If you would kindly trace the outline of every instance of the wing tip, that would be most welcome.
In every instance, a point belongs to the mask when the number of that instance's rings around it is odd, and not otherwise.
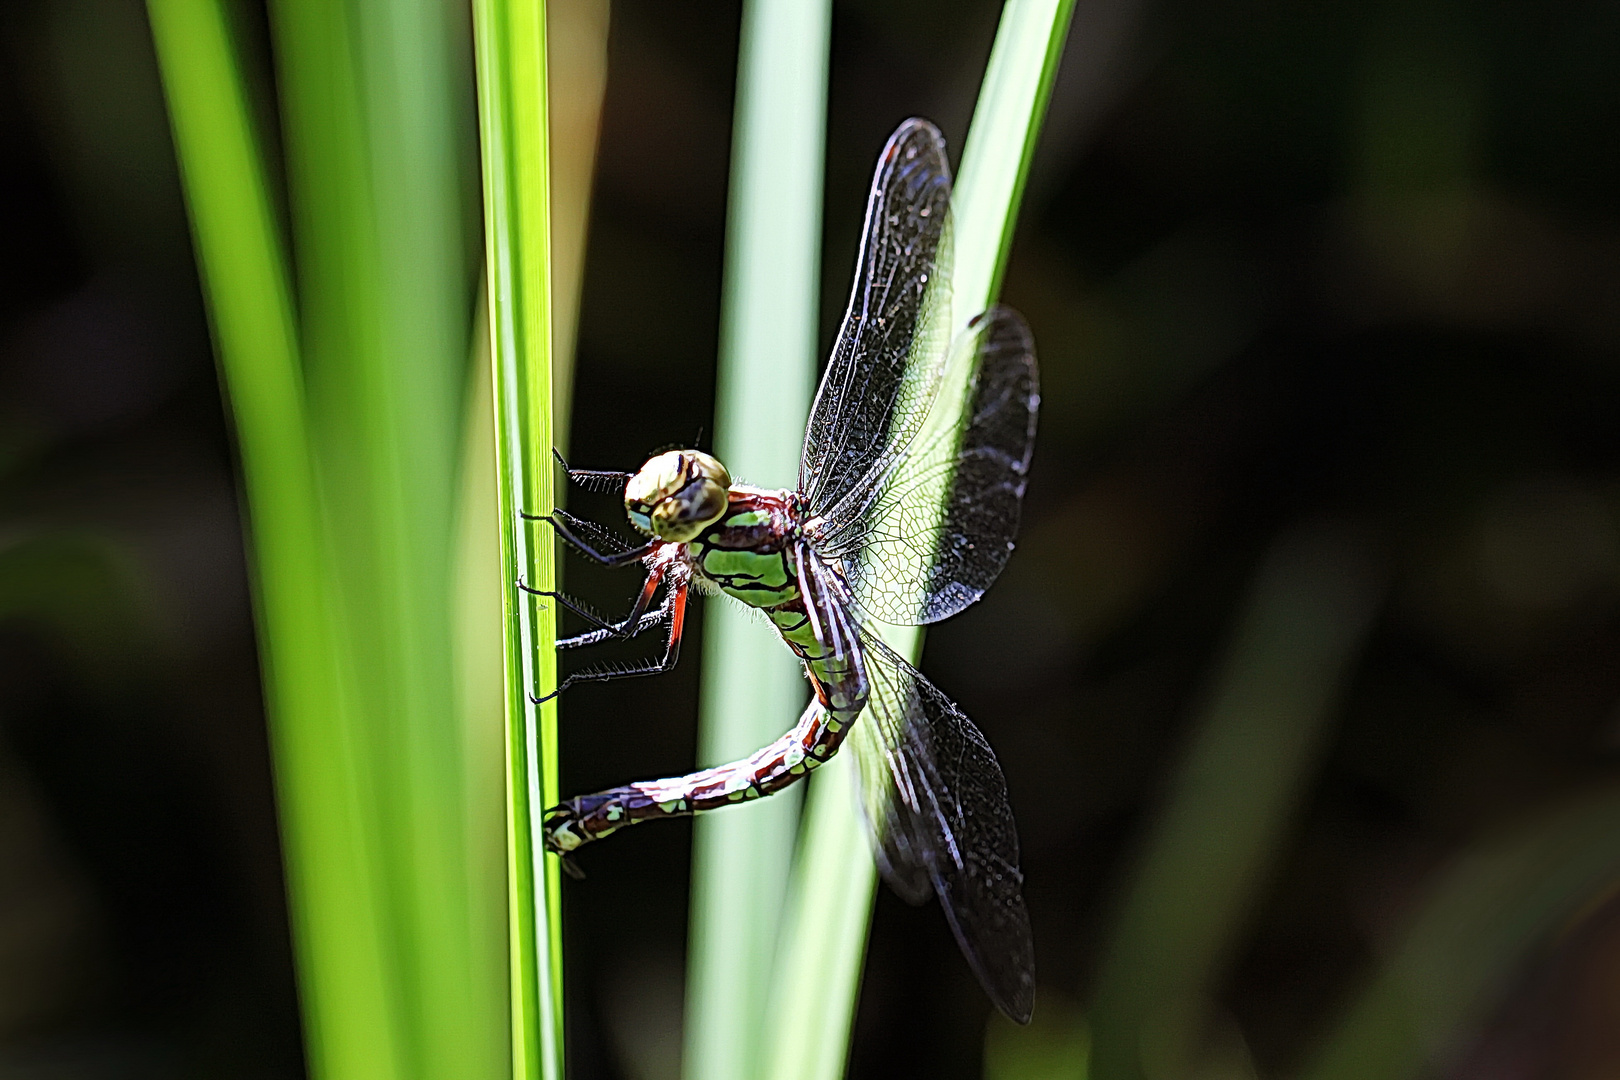
[[[1009,338],[1033,357],[1034,351],[1033,334],[1022,314],[1010,306],[1000,302],[995,302],[971,319],[968,324],[969,331],[981,331],[988,325],[992,334]]]
[[[879,171],[898,156],[904,146],[915,140],[925,141],[929,148],[943,159],[945,155],[945,139],[939,128],[931,121],[921,117],[912,116],[901,122],[889,138],[880,157]],[[908,157],[915,157],[917,152],[913,152]]]
[[[1035,992],[1032,980],[1027,987],[1020,987],[1013,998],[1006,1000],[993,999],[999,1010],[1010,1019],[1020,1025],[1029,1025],[1033,1015]]]
[[[1030,1023],[1033,1013],[1036,990],[1032,958],[1024,957],[1021,963],[1005,968],[999,981],[992,981],[975,957],[969,957],[971,966],[986,994],[999,1011],[1018,1024],[1023,1025]]]
[[[1032,960],[1025,958],[1023,963],[1009,967],[1010,979],[1004,977],[999,981],[993,981],[977,957],[969,956],[970,965],[992,1003],[1008,1018],[1021,1025],[1030,1023],[1033,1013],[1035,994],[1035,983]]]
[[[925,132],[942,141],[943,137],[938,127],[931,121],[921,116],[911,116],[901,122],[891,137],[891,142],[899,142],[914,132],[919,131]]]
[[[963,955],[981,986],[994,1005],[1010,1019],[1020,1024],[1028,1024],[1033,1012],[1035,992],[1034,948],[1027,910],[1020,894],[1008,905],[1004,932],[986,939],[985,944],[995,940],[1005,947],[1005,962],[993,966],[985,962],[980,942],[971,940],[952,903],[948,902],[948,887],[936,877],[935,890],[940,897],[942,908]]]

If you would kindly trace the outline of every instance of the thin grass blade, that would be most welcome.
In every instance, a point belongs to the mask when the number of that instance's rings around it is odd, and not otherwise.
[[[1005,5],[959,165],[952,200],[956,228],[953,280],[956,326],[960,329],[998,297],[1012,242],[1021,201],[1073,13],[1074,0],[1011,0]]]
[[[559,861],[543,852],[538,833],[539,814],[558,800],[556,701],[538,707],[530,694],[546,694],[556,682],[554,611],[518,590],[519,580],[541,589],[555,588],[553,537],[548,527],[522,522],[519,513],[544,514],[553,508],[549,208],[545,4],[539,0],[477,0],[474,6],[499,507],[504,588],[503,622],[505,643],[513,1070],[514,1080],[563,1080],[562,979]]]
[[[455,561],[456,620],[454,638],[459,723],[463,739],[467,797],[468,874],[474,950],[473,1012],[482,1028],[474,1049],[484,1058],[469,1069],[504,1078],[510,1071],[510,1012],[508,1004],[505,681],[503,647],[504,570],[501,557],[492,389],[487,310],[481,299],[477,312],[468,378],[458,489]]]

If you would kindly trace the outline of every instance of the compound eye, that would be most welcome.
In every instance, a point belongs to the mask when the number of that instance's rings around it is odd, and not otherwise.
[[[717,458],[699,451],[683,451],[682,456],[687,459],[687,464],[692,476],[701,477],[718,485],[723,489],[729,490],[732,482],[727,469]]]
[[[672,542],[686,542],[723,515],[729,500],[730,474],[716,458],[697,451],[672,451],[650,459],[626,486],[626,509],[631,520],[639,528]]]

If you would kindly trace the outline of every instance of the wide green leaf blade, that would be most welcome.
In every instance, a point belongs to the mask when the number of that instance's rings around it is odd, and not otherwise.
[[[457,169],[455,20],[452,10],[434,0],[379,0],[358,6],[315,0],[272,0],[270,11],[282,104],[311,426],[326,519],[332,536],[342,623],[340,647],[361,694],[370,785],[389,881],[390,931],[414,1074],[435,1076],[489,1069],[489,1043],[500,1038],[477,1003],[468,857],[465,773],[454,686],[452,539],[470,308]]]

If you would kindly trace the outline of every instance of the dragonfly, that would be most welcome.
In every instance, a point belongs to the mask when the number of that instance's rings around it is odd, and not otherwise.
[[[833,757],[849,737],[857,760],[861,801],[881,873],[902,897],[919,904],[936,895],[970,967],[996,1006],[1019,1023],[1030,1020],[1034,999],[1033,942],[1022,887],[1018,839],[1002,770],[983,735],[962,711],[879,636],[876,624],[923,625],[947,618],[972,605],[997,578],[1013,550],[1035,433],[1040,390],[1033,341],[1025,321],[1011,309],[995,305],[954,333],[951,308],[951,178],[942,135],[930,122],[912,118],[895,130],[880,157],[870,191],[852,296],[807,423],[796,490],[769,490],[735,482],[719,459],[692,448],[659,453],[633,473],[563,468],[578,486],[622,494],[628,518],[645,540],[630,546],[603,526],[560,510],[544,517],[564,542],[606,567],[645,566],[646,578],[627,616],[612,622],[562,593],[542,591],[595,627],[558,644],[573,649],[664,628],[663,655],[633,666],[587,668],[562,680],[555,694],[577,683],[668,671],[677,661],[690,590],[723,593],[762,612],[804,667],[814,696],[792,730],[744,759],[673,778],[634,783],[566,800],[543,814],[544,847],[562,856],[638,822],[693,814],[767,797],[793,784]]]

